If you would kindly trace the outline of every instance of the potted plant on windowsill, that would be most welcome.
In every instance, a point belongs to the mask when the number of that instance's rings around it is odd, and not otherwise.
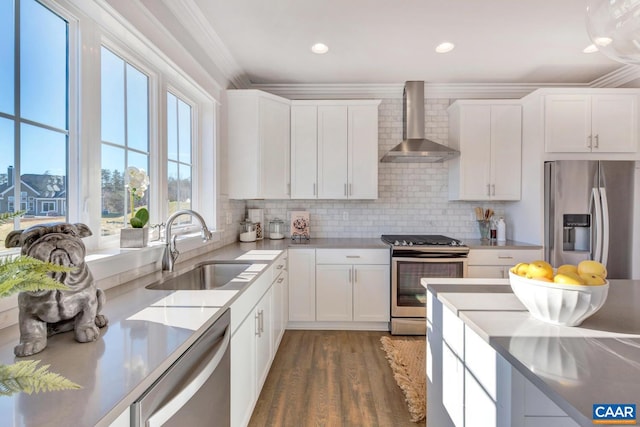
[[[68,287],[47,275],[51,272],[71,272],[70,268],[25,256],[7,257],[0,258],[0,299],[22,291],[30,291],[64,289],[68,289]],[[21,392],[25,392],[29,394],[48,391],[79,389],[81,386],[55,373],[48,371],[49,365],[38,366],[39,360],[23,360],[8,365],[0,364],[0,396],[9,396]],[[22,212],[0,214],[0,224],[3,224],[22,214]]]
[[[125,248],[138,248],[147,246],[148,240],[148,228],[144,226],[149,222],[149,213],[147,208],[141,206],[136,212],[135,205],[135,201],[143,198],[149,184],[149,178],[144,170],[133,166],[128,168],[125,177],[126,186],[129,191],[131,215],[129,221],[131,228],[122,228],[120,235],[120,247]]]

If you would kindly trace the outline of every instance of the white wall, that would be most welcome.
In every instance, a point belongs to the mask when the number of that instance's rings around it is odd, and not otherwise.
[[[473,215],[474,206],[491,207],[500,215],[504,212],[505,203],[459,202],[448,202],[448,168],[446,163],[379,163],[379,199],[369,201],[345,200],[249,200],[246,207],[265,209],[265,222],[276,216],[288,222],[287,213],[294,210],[309,210],[311,219],[311,237],[378,237],[382,234],[442,234],[462,239],[479,238],[478,228]],[[383,99],[379,108],[379,158],[402,140],[402,99]],[[448,136],[448,115],[446,110],[452,100],[446,99],[427,99],[425,103],[426,137],[440,143],[447,144]]]

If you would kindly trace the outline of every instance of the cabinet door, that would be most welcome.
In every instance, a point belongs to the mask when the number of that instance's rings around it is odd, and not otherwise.
[[[257,398],[256,387],[256,382],[255,357],[256,353],[255,346],[256,342],[255,337],[255,319],[251,313],[236,330],[231,339],[231,388],[230,392],[231,408],[231,425],[236,426],[243,426],[247,425],[250,419],[254,403]]]
[[[315,253],[315,249],[289,249],[289,321],[316,321],[316,313],[315,309],[316,305]]]
[[[272,335],[272,345],[274,356],[276,352],[285,330],[288,316],[287,305],[288,294],[287,296],[287,272],[283,270],[273,284]]]
[[[377,199],[378,193],[378,106],[348,106],[348,198],[353,199]]]
[[[520,105],[491,105],[491,112],[491,198],[497,200],[519,200],[521,193],[521,175],[522,117]]]
[[[347,115],[347,106],[318,106],[318,198],[325,199],[347,199],[348,146],[347,135],[348,124]]]
[[[468,278],[508,278],[508,267],[500,266],[468,266]]]
[[[271,288],[263,297],[256,307],[254,312],[256,349],[256,390],[258,395],[266,379],[270,366],[272,358],[272,327],[273,314],[272,310],[273,288]]]
[[[289,199],[289,173],[290,163],[289,159],[290,147],[290,105],[270,99],[260,98],[260,128],[261,144],[260,148],[261,166],[261,192],[262,198],[279,199]],[[233,170],[234,175],[244,173],[244,167],[241,171]]]
[[[589,95],[546,95],[545,100],[545,109],[544,113],[545,121],[545,152],[591,152],[591,100]]]
[[[464,414],[464,366],[462,362],[449,348],[444,342],[442,348],[442,403],[454,426],[459,427],[463,426]]]
[[[352,287],[353,273],[351,265],[316,265],[316,317],[318,321],[352,321]]]
[[[593,95],[591,104],[592,114],[593,152],[637,152],[637,95],[629,94],[613,95]]]
[[[353,321],[389,321],[390,313],[390,274],[388,265],[354,265],[353,270]]]
[[[460,149],[461,153],[460,160],[460,198],[468,200],[488,200],[490,196],[491,134],[491,107],[487,105],[467,105],[460,108]]]
[[[291,107],[291,199],[317,199],[317,154],[318,110],[316,106],[307,106],[295,105]]]

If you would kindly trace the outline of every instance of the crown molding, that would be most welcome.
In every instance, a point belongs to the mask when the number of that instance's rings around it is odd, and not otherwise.
[[[193,0],[163,0],[168,9],[174,14],[177,19],[182,25],[200,45],[214,63],[234,86],[239,89],[245,89],[252,88],[251,82],[221,39],[211,25],[207,20],[201,10]]]
[[[640,78],[640,66],[628,64],[591,82],[589,87],[597,88],[614,87],[619,87],[624,85],[629,82]]]
[[[404,83],[398,84],[257,84],[251,85],[251,89],[258,89],[290,99],[344,99],[401,98],[403,94]],[[499,84],[493,83],[489,84],[475,83],[427,83],[425,85],[425,94],[427,98],[472,99],[519,99],[540,88],[559,87],[589,87],[589,84]]]

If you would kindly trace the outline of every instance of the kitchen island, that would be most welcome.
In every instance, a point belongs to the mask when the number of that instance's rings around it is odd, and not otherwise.
[[[508,279],[422,279],[428,291],[427,310],[427,359],[428,425],[447,426],[585,426],[592,425],[593,405],[603,403],[640,405],[640,312],[636,308],[640,302],[640,280],[611,280],[609,296],[603,308],[578,327],[557,326],[534,319],[511,291]]]

